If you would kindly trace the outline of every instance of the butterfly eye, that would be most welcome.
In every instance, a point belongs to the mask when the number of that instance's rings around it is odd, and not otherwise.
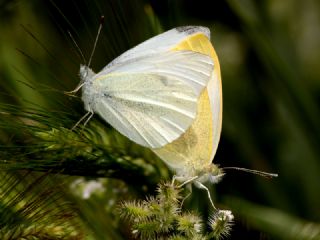
[[[88,75],[88,68],[85,68],[84,73],[84,77],[87,77]]]
[[[81,64],[79,73],[82,80],[84,82],[88,79],[89,73],[89,68],[87,66],[83,65],[82,66]]]

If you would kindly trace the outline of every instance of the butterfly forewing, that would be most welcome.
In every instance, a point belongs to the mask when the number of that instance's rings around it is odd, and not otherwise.
[[[159,148],[173,141],[183,134],[190,126],[195,118],[197,111],[197,99],[209,80],[214,65],[208,56],[198,53],[190,51],[172,51],[140,58],[115,66],[112,72],[106,73],[103,71],[96,75],[92,82],[92,87],[95,91],[93,110],[96,112],[121,133],[136,143],[152,148]]]

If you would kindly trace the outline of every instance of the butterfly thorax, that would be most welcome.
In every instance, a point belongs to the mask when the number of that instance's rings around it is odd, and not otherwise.
[[[94,105],[94,97],[96,96],[94,88],[92,86],[92,82],[94,78],[95,73],[87,66],[83,65],[80,65],[80,69],[79,73],[81,81],[82,87],[82,99],[84,103],[84,106],[86,110],[92,112],[94,108],[93,103]]]

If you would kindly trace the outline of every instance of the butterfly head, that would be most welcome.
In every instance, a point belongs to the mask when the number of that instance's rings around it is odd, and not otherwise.
[[[219,182],[222,178],[224,176],[224,172],[216,165],[215,164],[211,164],[207,166],[198,173],[199,179],[198,177],[197,181],[203,183],[210,181],[209,182],[214,184]]]
[[[191,182],[196,183],[196,182],[203,183],[209,182],[213,184],[217,183],[221,180],[224,175],[224,172],[217,165],[213,164],[209,164],[208,166],[202,167],[198,169],[193,168],[187,169],[189,170],[184,169],[181,171],[176,171],[177,174],[175,178],[176,179],[180,182]],[[195,179],[191,181],[190,181],[191,179]]]
[[[82,65],[80,65],[80,69],[79,73],[81,81],[84,83],[90,82],[93,78],[93,77],[95,74],[88,66],[80,64]]]

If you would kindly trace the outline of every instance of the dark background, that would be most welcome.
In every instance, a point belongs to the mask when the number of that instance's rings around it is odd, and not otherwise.
[[[290,0],[281,1],[271,0],[256,1],[246,0],[211,1],[207,0],[147,1],[132,0],[86,1],[0,1],[0,102],[29,107],[34,103],[42,107],[58,110],[72,109],[75,123],[85,112],[80,99],[71,99],[60,93],[74,88],[79,81],[78,75],[79,65],[83,61],[78,56],[74,43],[69,36],[69,31],[88,60],[92,48],[101,15],[105,15],[105,22],[92,63],[93,70],[97,72],[111,60],[131,47],[165,30],[184,25],[202,25],[210,28],[212,41],[221,63],[223,94],[223,127],[219,148],[213,162],[223,166],[234,166],[279,173],[279,178],[267,179],[254,175],[236,171],[228,171],[222,182],[211,189],[218,207],[232,210],[236,218],[230,239],[291,239],[297,233],[306,232],[306,239],[312,239],[312,231],[320,231],[318,225],[320,221],[320,126],[319,122],[320,80],[320,13],[320,2],[309,0],[304,1]],[[186,204],[193,209],[199,209],[207,215],[206,208],[205,193],[195,190],[192,199]],[[119,229],[115,222],[110,228],[105,228],[109,218],[103,218],[93,231],[98,231],[115,239],[122,239],[121,234],[111,235]],[[96,203],[89,211],[98,211],[94,206],[107,202],[108,194],[94,198]],[[47,92],[37,91],[45,86],[53,90]],[[8,137],[0,132],[2,139]],[[100,121],[96,115],[93,121]]]

